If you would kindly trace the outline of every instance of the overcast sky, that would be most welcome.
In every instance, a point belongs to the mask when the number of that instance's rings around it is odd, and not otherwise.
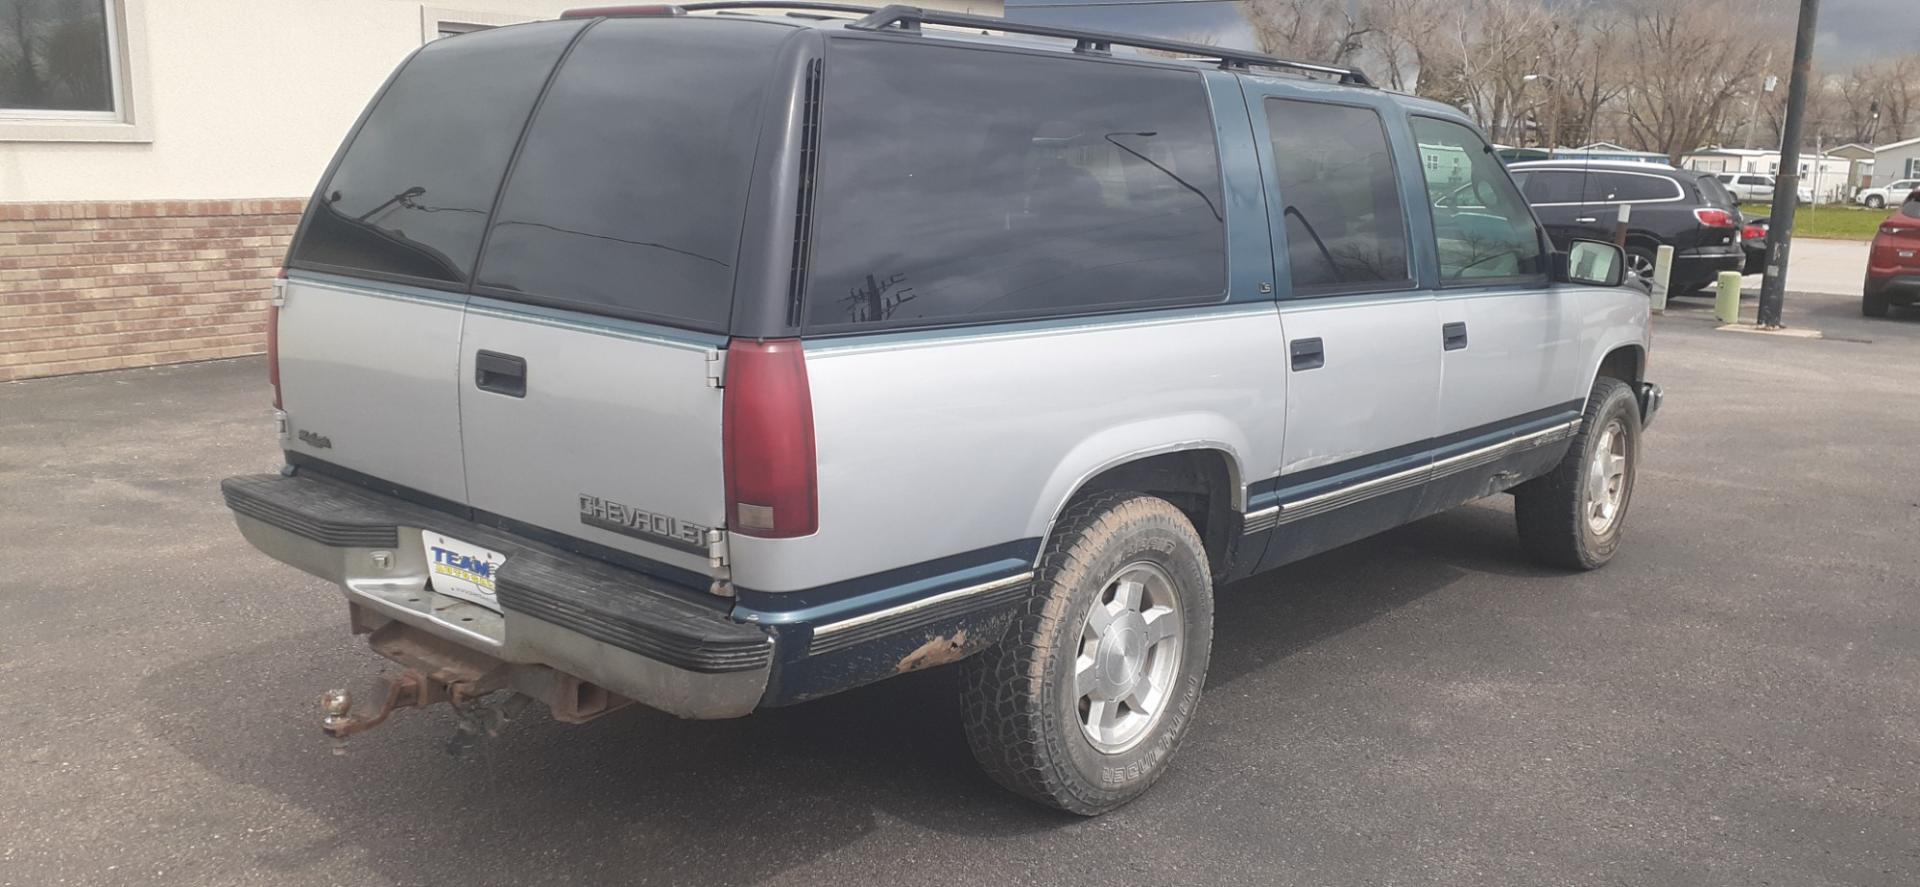
[[[1177,38],[1211,36],[1222,46],[1252,48],[1251,34],[1239,12],[1241,0],[1006,0],[1009,18]],[[1859,60],[1920,51],[1920,0],[1822,0],[1815,54],[1816,68],[1848,65]],[[1794,0],[1774,0],[1789,18],[1799,7]],[[1777,64],[1783,74],[1791,60],[1781,59]],[[1345,0],[1324,0],[1343,4]]]

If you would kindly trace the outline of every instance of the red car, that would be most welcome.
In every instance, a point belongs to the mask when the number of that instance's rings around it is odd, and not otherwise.
[[[1864,287],[1862,310],[1867,317],[1885,317],[1891,304],[1910,306],[1920,300],[1920,189],[1916,189],[1906,199],[1899,210],[1882,223],[1871,245]]]

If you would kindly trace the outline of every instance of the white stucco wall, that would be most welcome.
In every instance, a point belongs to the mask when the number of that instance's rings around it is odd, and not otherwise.
[[[438,16],[487,24],[552,17],[572,6],[612,5],[617,0],[438,0],[428,3],[399,0],[149,0],[126,6],[141,19],[128,30],[144,32],[144,64],[133,68],[147,142],[11,141],[0,128],[0,202],[301,197],[308,195],[348,127],[396,64],[423,42],[423,20]],[[998,16],[1001,0],[934,0],[925,6],[963,8]]]

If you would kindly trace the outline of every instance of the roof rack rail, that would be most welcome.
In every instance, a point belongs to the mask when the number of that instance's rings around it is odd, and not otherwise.
[[[575,8],[564,11],[559,18],[568,19],[610,17],[670,17],[682,15],[690,11],[710,11],[768,9],[776,9],[868,15],[877,11],[875,6],[804,0],[706,0],[706,2],[680,3],[662,3]]]
[[[866,15],[877,11],[875,6],[829,2],[814,2],[810,0],[704,0],[706,1],[677,4],[686,11],[704,11],[746,9],[786,9],[790,10],[847,13]]]
[[[1376,86],[1360,69],[1307,62],[1293,61],[1257,53],[1186,42],[1075,28],[1009,21],[1001,18],[930,10],[912,6],[895,4],[882,7],[847,27],[865,30],[877,30],[893,27],[905,32],[917,32],[926,24],[979,29],[1075,40],[1075,52],[1102,55],[1110,53],[1112,46],[1119,45],[1215,60],[1226,70],[1244,70],[1254,67],[1285,69],[1311,74],[1333,75],[1343,84],[1366,87]]]

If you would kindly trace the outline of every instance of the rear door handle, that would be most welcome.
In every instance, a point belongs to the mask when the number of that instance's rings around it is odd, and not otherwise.
[[[481,350],[476,353],[475,364],[475,383],[478,388],[515,397],[524,397],[526,393],[527,366],[524,358],[496,352]]]
[[[1325,360],[1322,338],[1314,337],[1293,340],[1289,343],[1290,361],[1291,368],[1296,371],[1310,370],[1324,366]]]
[[[1466,322],[1451,322],[1443,324],[1443,350],[1461,350],[1466,348],[1468,344],[1468,336]]]
[[[1593,223],[1597,222],[1597,217],[1580,217],[1573,220],[1577,223]]]

